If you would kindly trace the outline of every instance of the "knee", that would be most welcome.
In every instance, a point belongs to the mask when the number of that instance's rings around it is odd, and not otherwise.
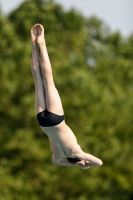
[[[33,77],[35,80],[35,81],[38,80],[42,80],[42,75],[40,69],[32,69],[34,68],[31,69]]]
[[[103,164],[102,160],[98,159],[100,160],[96,163],[96,166],[102,166]]]

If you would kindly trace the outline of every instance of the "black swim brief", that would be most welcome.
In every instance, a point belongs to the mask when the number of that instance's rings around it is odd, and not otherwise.
[[[58,115],[51,112],[46,109],[46,110],[43,111],[37,114],[37,118],[40,125],[40,126],[45,127],[50,127],[55,126],[61,123],[64,119],[64,115]]]

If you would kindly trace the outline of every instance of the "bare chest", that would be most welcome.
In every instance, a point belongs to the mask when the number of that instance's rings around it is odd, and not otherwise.
[[[76,138],[72,131],[68,126],[67,128],[63,129],[58,129],[58,128],[53,129],[49,129],[45,130],[45,132],[49,138],[50,142],[50,147],[54,155],[59,158],[69,157],[75,154],[76,151],[75,150],[79,148],[79,144],[78,146]]]

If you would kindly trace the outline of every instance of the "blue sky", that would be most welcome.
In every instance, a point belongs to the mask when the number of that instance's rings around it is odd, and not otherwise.
[[[89,17],[93,15],[95,15],[104,21],[110,28],[113,31],[119,30],[122,34],[122,35],[126,37],[133,33],[133,0],[55,0],[55,2],[60,3],[64,8],[64,9],[68,10],[73,7],[74,8],[75,8],[79,11],[84,15]],[[2,6],[2,11],[7,14],[8,13],[13,9],[14,9],[19,6],[19,4],[24,1],[22,0],[0,0],[1,8]]]

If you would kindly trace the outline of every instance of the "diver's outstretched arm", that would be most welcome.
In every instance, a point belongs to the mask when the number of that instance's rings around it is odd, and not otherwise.
[[[90,154],[83,152],[77,157],[80,159],[86,161],[86,164],[90,167],[97,167],[102,165],[103,164],[102,160],[101,160],[98,158]]]

